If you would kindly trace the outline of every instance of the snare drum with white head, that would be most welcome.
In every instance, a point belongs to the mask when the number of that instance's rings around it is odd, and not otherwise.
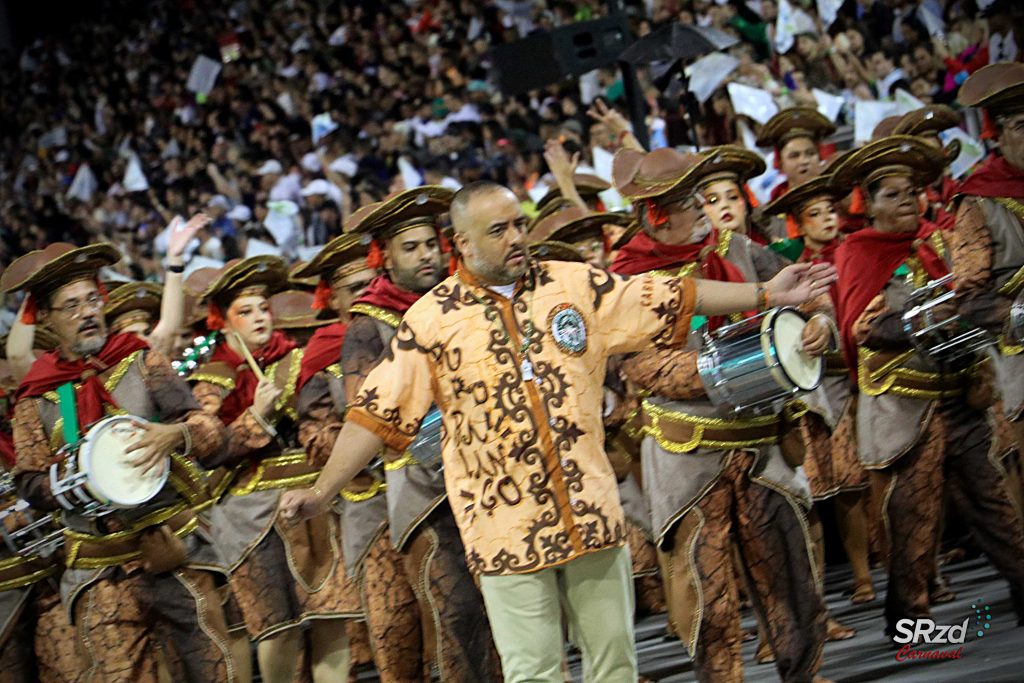
[[[940,319],[938,313],[940,304],[955,303],[957,293],[949,287],[954,279],[951,274],[931,281],[911,293],[905,305],[902,317],[904,329],[917,353],[937,365],[947,364],[964,357],[969,356],[982,349],[993,344],[995,340],[984,330],[970,324],[958,315]]]
[[[713,403],[739,411],[766,407],[802,391],[812,391],[820,385],[825,370],[821,357],[811,357],[802,350],[802,335],[808,321],[804,315],[794,308],[781,307],[705,334],[705,341],[697,360],[697,368],[708,396]]]
[[[134,416],[121,415],[108,417],[94,424],[82,440],[71,446],[65,446],[68,454],[62,461],[50,467],[50,480],[53,494],[62,507],[68,510],[83,511],[87,514],[103,514],[120,509],[132,509],[144,504],[154,498],[164,486],[169,474],[170,455],[159,470],[144,474],[134,463],[135,454],[128,452],[128,448],[141,437],[143,431],[137,424],[146,424],[147,420]]]

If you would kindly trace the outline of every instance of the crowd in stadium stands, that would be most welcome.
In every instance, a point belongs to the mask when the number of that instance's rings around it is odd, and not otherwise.
[[[604,2],[415,0],[388,3],[299,0],[163,1],[108,0],[91,20],[60,34],[37,38],[16,54],[6,53],[0,73],[0,266],[50,242],[112,241],[127,256],[119,267],[132,279],[162,279],[163,231],[174,216],[206,211],[213,219],[188,251],[220,262],[252,252],[249,241],[272,245],[292,260],[340,232],[346,217],[368,202],[379,200],[413,178],[453,187],[488,177],[512,187],[527,208],[550,179],[543,155],[544,140],[560,137],[568,148],[582,150],[581,169],[592,164],[592,147],[616,148],[615,135],[586,114],[593,99],[604,98],[625,113],[623,80],[616,68],[602,69],[523,96],[503,96],[490,77],[493,46],[609,13]],[[975,0],[860,0],[844,2],[828,27],[819,16],[819,6],[839,3],[792,2],[802,14],[788,51],[778,52],[778,0],[648,0],[625,3],[631,26],[641,36],[670,21],[714,27],[741,39],[728,52],[740,62],[704,102],[688,109],[677,93],[666,96],[640,71],[652,147],[743,143],[726,83],[734,81],[769,91],[778,105],[816,104],[815,89],[843,98],[838,124],[851,123],[854,102],[890,98],[901,88],[925,103],[953,103],[962,80],[988,62],[1021,60],[1022,6],[1012,0],[978,4]],[[210,92],[197,94],[186,86],[198,55],[206,55],[222,67]],[[9,327],[20,301],[9,295],[0,314],[0,334]]]

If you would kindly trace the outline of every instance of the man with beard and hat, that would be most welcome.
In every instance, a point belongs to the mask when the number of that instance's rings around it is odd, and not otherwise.
[[[362,586],[370,634],[375,646],[377,667],[383,680],[417,680],[429,677],[429,664],[437,666],[443,681],[500,681],[501,668],[492,641],[481,596],[466,565],[463,547],[449,504],[441,471],[435,466],[440,457],[440,445],[436,443],[423,450],[414,445],[403,453],[386,453],[382,465],[388,525],[378,528],[363,552]],[[439,186],[425,186],[397,193],[361,214],[350,228],[358,236],[371,236],[369,264],[384,270],[348,309],[352,317],[345,334],[340,357],[347,403],[355,399],[368,373],[386,358],[388,348],[406,310],[445,277],[440,217],[447,211],[453,192]],[[362,516],[363,495],[343,492],[346,515]],[[364,522],[362,531],[370,531],[370,525]]]
[[[811,680],[819,670],[827,620],[819,575],[809,555],[808,514],[812,497],[800,466],[808,444],[822,445],[816,434],[826,428],[802,400],[758,416],[712,403],[699,374],[696,361],[704,343],[701,335],[691,335],[686,348],[644,350],[623,362],[622,374],[648,397],[641,403],[646,436],[641,450],[646,495],[651,509],[672,625],[691,653],[700,681],[741,680],[739,596],[730,549],[734,546],[753,601],[783,681]],[[705,281],[761,282],[781,271],[785,263],[776,253],[733,231],[717,232],[703,213],[698,189],[717,179],[734,177],[750,163],[742,155],[707,153],[695,155],[664,149],[648,153],[626,150],[618,152],[613,168],[618,191],[639,207],[642,229],[620,251],[610,270],[625,275],[649,274],[655,278],[697,274]],[[821,355],[831,335],[828,322],[816,318],[804,328],[803,347],[806,353]],[[720,315],[705,320],[710,333],[728,321]],[[827,308],[827,294],[814,300],[815,308]],[[768,306],[751,307],[749,315]]]
[[[1024,293],[1024,63],[999,63],[984,67],[968,78],[961,89],[959,99],[962,104],[983,108],[986,120],[986,131],[999,145],[960,185],[952,243],[952,260],[957,292],[962,300],[961,313],[973,323],[982,327],[998,338],[998,353],[992,353],[996,382],[1005,417],[1013,426],[1019,454],[1024,454],[1024,346],[1007,335],[1010,305]]]
[[[530,260],[525,235],[527,220],[514,193],[497,183],[483,181],[463,187],[451,202],[451,217],[460,258],[458,270],[410,305],[383,359],[362,382],[323,474],[310,490],[290,493],[281,506],[292,519],[313,516],[386,445],[392,459],[412,445],[432,405],[439,407],[444,425],[442,456],[444,478],[470,570],[477,575],[506,681],[563,681],[562,608],[582,652],[587,680],[622,681],[637,679],[629,553],[624,545],[625,525],[614,473],[604,451],[602,411],[604,370],[610,355],[685,342],[694,313],[717,316],[773,304],[798,304],[824,293],[835,277],[830,266],[793,265],[764,285],[697,281],[685,278],[620,277],[584,264]]]
[[[939,104],[927,106],[903,115],[891,131],[895,135],[908,135],[918,137],[935,148],[940,149],[944,147],[939,133],[958,126],[960,122],[960,115],[948,106]],[[955,218],[949,209],[959,185],[947,168],[938,179],[924,189],[929,204],[924,216],[944,230],[952,228]],[[959,141],[955,140],[945,147],[946,162],[951,162],[959,155],[961,145]]]
[[[0,680],[4,683],[73,683],[84,679],[84,667],[75,648],[75,631],[60,600],[59,586],[61,563],[52,546],[44,547],[34,545],[58,530],[57,525],[44,523],[48,513],[35,510],[19,497],[10,471],[17,463],[9,417],[13,409],[12,399],[23,374],[8,366],[3,344],[0,344],[0,521],[6,542],[0,545]],[[35,329],[33,355],[37,357],[56,347],[57,341],[45,327]]]
[[[913,136],[892,136],[868,144],[843,158],[833,169],[836,187],[860,186],[872,222],[866,228],[848,236],[837,252],[839,322],[846,357],[859,387],[856,421],[858,454],[864,466],[883,481],[886,491],[884,511],[889,543],[889,578],[885,606],[886,633],[893,634],[900,620],[930,617],[929,584],[934,576],[944,490],[982,550],[1010,584],[1012,600],[1019,619],[1024,616],[1024,527],[1008,492],[1001,468],[991,460],[993,437],[986,400],[980,403],[972,394],[979,362],[974,354],[950,360],[937,359],[914,346],[903,317],[912,292],[949,274],[941,233],[934,224],[920,219],[919,190],[939,177],[947,161],[942,152]],[[940,304],[934,313],[939,322],[949,318],[956,305]]]
[[[76,644],[86,661],[86,676],[133,683],[157,681],[158,649],[163,651],[174,679],[199,682],[234,680],[234,664],[226,646],[226,629],[214,578],[225,569],[192,509],[207,494],[200,475],[190,461],[216,457],[224,442],[223,427],[202,411],[165,356],[131,334],[109,334],[102,312],[104,301],[96,278],[100,268],[117,262],[121,255],[109,243],[80,247],[59,242],[15,260],[0,279],[3,291],[28,290],[40,322],[46,324],[59,340],[57,349],[38,358],[16,392],[14,442],[17,460],[13,473],[20,495],[39,511],[61,510],[67,566],[61,578],[61,596],[76,628]],[[128,454],[142,474],[170,462],[170,477],[154,498],[138,507],[95,513],[78,504],[59,503],[51,489],[51,465],[104,415],[130,412],[152,421],[138,424],[143,435],[129,447]]]

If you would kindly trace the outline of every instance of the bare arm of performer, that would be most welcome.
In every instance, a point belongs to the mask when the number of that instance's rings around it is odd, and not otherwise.
[[[184,299],[183,273],[167,270],[162,294],[160,320],[148,336],[148,343],[156,350],[164,354],[170,354],[178,331],[184,320]],[[172,227],[168,246],[167,261],[169,266],[182,266],[184,250],[197,231],[208,225],[211,221],[210,217],[203,213],[197,213],[186,224],[178,221]]]
[[[34,343],[35,325],[22,323],[22,319],[29,297],[25,295],[18,312],[17,317],[9,332],[6,344],[6,355],[11,372],[15,380],[20,381],[27,373],[35,359],[32,349]]]
[[[573,175],[579,161],[579,153],[577,152],[570,158],[567,152],[558,139],[551,139],[546,142],[545,147],[544,157],[554,178],[563,198],[582,210],[589,210],[578,191],[573,180]]]
[[[801,263],[788,266],[763,285],[767,292],[767,303],[768,307],[787,306],[796,306],[827,293],[836,278],[835,267],[826,263]],[[696,313],[708,316],[721,315],[758,309],[758,283],[730,283],[707,280],[697,280]]]

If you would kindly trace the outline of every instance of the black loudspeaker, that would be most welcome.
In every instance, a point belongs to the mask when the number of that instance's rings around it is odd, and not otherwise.
[[[625,15],[619,15],[567,25],[548,32],[534,33],[516,42],[497,46],[492,51],[492,76],[500,91],[508,95],[519,95],[616,62],[619,55],[633,40]]]

